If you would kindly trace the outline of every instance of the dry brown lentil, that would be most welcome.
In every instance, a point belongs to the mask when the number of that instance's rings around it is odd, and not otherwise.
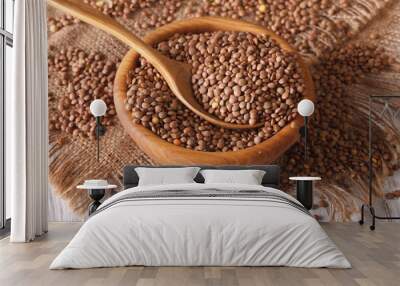
[[[113,82],[116,70],[116,64],[106,59],[102,54],[93,52],[87,53],[77,48],[69,47],[56,52],[52,51],[48,59],[49,71],[50,74],[56,75],[55,82],[58,86],[62,87],[66,90],[59,99],[58,97],[57,108],[50,115],[49,122],[49,130],[54,131],[60,130],[76,136],[94,136],[95,119],[90,113],[89,107],[92,100],[96,99],[102,99],[106,102],[108,110],[102,121],[103,125],[110,126],[113,122],[113,118],[116,114],[112,95]]]
[[[242,149],[262,142],[276,133],[296,116],[296,104],[304,95],[297,90],[303,90],[304,85],[295,56],[284,51],[271,39],[247,33],[227,32],[214,32],[210,33],[175,35],[167,41],[158,44],[157,48],[169,57],[192,64],[192,83],[195,96],[207,111],[228,122],[253,125],[259,122],[265,122],[265,126],[258,130],[239,131],[225,130],[209,124],[193,114],[177,100],[156,70],[142,58],[140,65],[131,76],[130,87],[127,93],[126,109],[133,114],[135,123],[142,124],[162,138],[177,145],[192,149],[206,151],[225,151]],[[185,127],[191,127],[195,132],[184,132]],[[270,82],[274,83],[271,89],[267,86]],[[245,81],[243,85],[239,86],[240,80]],[[279,65],[274,61],[278,58]],[[241,140],[234,140],[238,136]],[[208,52],[206,47],[211,48]]]

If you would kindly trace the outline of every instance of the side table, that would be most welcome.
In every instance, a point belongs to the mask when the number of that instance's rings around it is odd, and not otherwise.
[[[321,177],[313,177],[304,176],[300,177],[290,177],[289,180],[297,181],[296,182],[296,189],[297,195],[296,193],[297,199],[298,201],[303,204],[304,207],[309,210],[312,208],[313,204],[313,182],[316,181],[321,180]]]
[[[104,197],[106,189],[113,189],[118,187],[116,185],[98,186],[80,185],[76,187],[78,188],[76,189],[82,189],[87,190],[89,195],[93,201],[89,206],[89,216],[97,210],[97,209],[101,204],[100,200]]]

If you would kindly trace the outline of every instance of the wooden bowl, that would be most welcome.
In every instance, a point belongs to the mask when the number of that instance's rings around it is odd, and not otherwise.
[[[299,129],[303,124],[303,118],[299,115],[272,137],[261,143],[238,151],[220,152],[210,152],[196,151],[175,145],[160,138],[142,125],[133,123],[131,115],[125,108],[125,101],[127,97],[127,80],[128,72],[135,68],[139,55],[134,50],[130,50],[124,57],[117,70],[114,86],[114,101],[118,117],[125,130],[139,147],[157,164],[198,165],[222,165],[231,164],[235,165],[266,164],[272,163],[277,159],[299,139]],[[178,21],[163,26],[148,34],[143,40],[151,45],[166,40],[176,33],[195,33],[215,31],[233,31],[250,32],[256,34],[267,35],[273,39],[285,50],[292,53],[297,53],[287,42],[266,28],[243,21],[227,19],[218,17],[201,17]],[[305,81],[305,98],[315,101],[314,86],[308,66],[302,58],[298,56],[302,74]]]

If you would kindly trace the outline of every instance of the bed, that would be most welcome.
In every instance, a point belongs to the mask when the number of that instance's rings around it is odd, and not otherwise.
[[[153,266],[274,266],[351,268],[350,264],[343,254],[330,239],[319,224],[299,202],[292,197],[279,190],[280,170],[278,166],[201,166],[200,169],[239,170],[265,170],[260,185],[205,183],[203,176],[199,173],[195,178],[195,183],[142,186],[138,186],[139,178],[134,165],[124,168],[123,182],[125,190],[106,200],[99,208],[84,224],[72,240],[50,265],[50,269],[112,267],[136,265]]]

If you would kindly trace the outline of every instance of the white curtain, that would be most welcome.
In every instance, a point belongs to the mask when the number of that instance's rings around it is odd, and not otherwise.
[[[48,123],[47,96],[47,41],[46,0],[19,0],[15,2],[14,49],[13,94],[5,99],[7,108],[6,115],[6,162],[7,166],[6,181],[6,187],[11,188],[11,233],[10,242],[28,242],[47,231],[47,214],[48,208],[47,204],[48,178],[48,134],[47,127]]]

